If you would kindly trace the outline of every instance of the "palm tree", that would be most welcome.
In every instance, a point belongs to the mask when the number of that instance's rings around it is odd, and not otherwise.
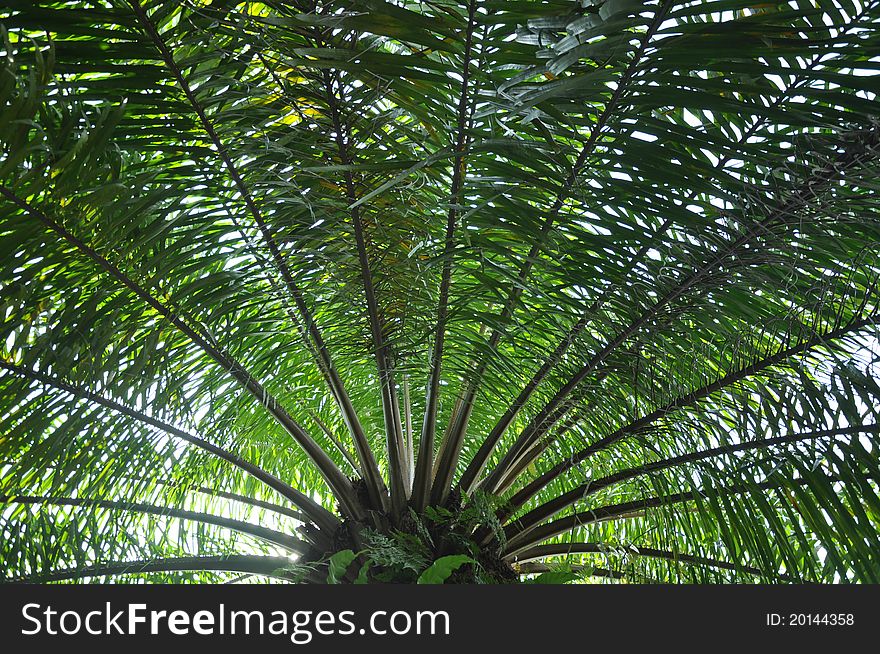
[[[204,581],[401,582],[880,582],[880,390],[875,336],[880,315],[880,104],[880,1],[596,0],[1,0],[2,66],[0,73],[0,325],[0,563],[5,581]]]

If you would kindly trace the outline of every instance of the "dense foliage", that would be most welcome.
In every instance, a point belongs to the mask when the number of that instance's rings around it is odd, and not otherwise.
[[[99,581],[513,582],[519,579],[651,582],[880,582],[880,392],[876,338],[880,309],[880,105],[880,1],[619,0],[0,0],[0,568],[4,580]]]

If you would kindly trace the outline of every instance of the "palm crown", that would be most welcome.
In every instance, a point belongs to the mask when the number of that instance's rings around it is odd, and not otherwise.
[[[0,326],[0,497],[3,501],[0,558],[6,579],[215,581],[239,577],[309,581],[509,581],[545,571],[547,580],[880,582],[877,358],[872,349],[878,319],[880,126],[877,106],[880,3],[870,1],[394,0],[295,1],[3,0],[0,84]]]

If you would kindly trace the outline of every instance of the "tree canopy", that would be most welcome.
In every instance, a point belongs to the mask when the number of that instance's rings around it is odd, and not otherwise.
[[[880,386],[877,382],[880,244],[880,1],[618,0],[181,0],[0,0],[0,567],[5,581],[218,581],[242,578],[311,581],[509,581],[546,572],[544,579],[645,582],[880,582]]]

